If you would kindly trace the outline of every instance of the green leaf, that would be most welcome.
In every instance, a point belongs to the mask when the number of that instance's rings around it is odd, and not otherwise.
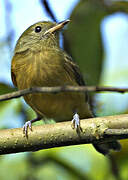
[[[70,20],[71,18],[71,23],[69,23],[69,25],[64,35],[65,35],[66,42],[64,45],[65,49],[71,54],[74,60],[78,63],[86,81],[88,85],[97,85],[99,81],[101,73],[102,68],[103,52],[103,48],[100,30],[100,24],[103,17],[105,16],[106,12],[104,8],[101,3],[94,1],[89,1],[85,0],[87,1],[80,1],[80,3],[76,6],[71,15]]]
[[[111,5],[108,5],[108,11],[109,13],[120,12],[128,13],[128,2],[126,1],[115,1],[111,2]]]
[[[10,86],[10,85],[0,82],[0,95],[12,92],[16,90],[16,88]]]
[[[83,1],[81,0],[74,9],[70,17],[71,21],[68,26],[67,30],[65,30],[64,35],[64,48],[73,58],[73,60],[77,62],[79,66],[88,85],[97,85],[99,82],[101,76],[103,64],[104,56],[104,49],[101,34],[101,23],[105,16],[107,16],[116,12],[123,12],[128,13],[128,2],[124,1],[114,1],[92,0],[85,0]]]
[[[1,95],[12,92],[16,90],[16,88],[12,87],[9,85],[2,82],[0,82],[0,95]],[[0,102],[0,111],[1,113],[3,109],[4,111],[4,108],[6,108],[10,102],[11,101],[2,101],[4,102]]]

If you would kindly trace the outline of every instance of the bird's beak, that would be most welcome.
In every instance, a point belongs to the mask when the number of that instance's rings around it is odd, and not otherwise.
[[[59,23],[53,27],[47,30],[44,34],[45,35],[49,33],[52,33],[63,28],[66,24],[70,22],[69,18],[68,20],[63,21]]]

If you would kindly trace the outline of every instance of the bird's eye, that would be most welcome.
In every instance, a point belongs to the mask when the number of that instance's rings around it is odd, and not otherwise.
[[[36,26],[35,29],[36,34],[37,33],[41,31],[42,27],[41,29],[41,26]]]

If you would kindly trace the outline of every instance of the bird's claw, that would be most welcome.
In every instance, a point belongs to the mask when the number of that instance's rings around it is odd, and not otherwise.
[[[24,125],[23,128],[23,132],[27,138],[28,135],[28,127],[32,132],[32,125],[31,121],[27,121]]]
[[[75,113],[72,120],[73,128],[78,129],[80,126],[80,122],[79,115],[76,113]]]

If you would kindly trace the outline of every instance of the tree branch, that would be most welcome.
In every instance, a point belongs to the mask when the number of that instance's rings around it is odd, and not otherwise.
[[[113,116],[94,118],[89,119],[81,120],[81,125],[82,131],[78,132],[76,132],[76,130],[71,128],[71,122],[64,122],[53,124],[48,124],[40,126],[33,126],[33,131],[29,130],[28,135],[28,139],[24,136],[22,128],[0,130],[0,154],[16,153],[20,152],[31,151],[36,151],[42,149],[46,149],[50,148],[57,147],[72,145],[84,144],[100,142],[107,142],[114,139],[124,139],[128,138],[128,115],[119,115],[117,116]]]
[[[102,92],[100,91],[108,92],[112,92],[123,93],[128,92],[128,88],[124,88],[110,87],[105,87],[89,86],[65,86],[61,87],[57,86],[59,87],[35,87],[22,90],[17,91],[3,95],[0,95],[0,101],[3,101],[15,98],[19,98],[20,97],[28,94],[39,93],[53,93],[57,94],[55,93],[66,92]]]

